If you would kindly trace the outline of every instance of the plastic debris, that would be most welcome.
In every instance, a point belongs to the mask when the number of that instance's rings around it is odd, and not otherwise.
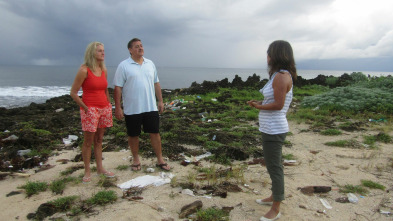
[[[188,163],[195,162],[196,162],[204,158],[211,156],[213,154],[210,152],[205,152],[207,153],[198,156],[188,157],[183,155],[183,156],[185,159],[184,161]]]
[[[18,150],[17,153],[19,156],[23,156],[31,152],[31,149],[27,149],[25,150]]]
[[[15,135],[12,135],[6,138],[2,139],[2,141],[14,141],[18,139],[19,138]]]
[[[387,120],[383,118],[377,119],[379,120],[371,119],[370,117],[369,121],[372,122],[387,122]]]
[[[329,202],[325,199],[320,198],[321,203],[323,204],[325,208],[330,209],[332,209],[332,206],[328,203]]]
[[[123,190],[128,189],[132,187],[144,187],[149,185],[160,186],[169,183],[174,176],[171,172],[167,174],[163,172],[158,176],[152,176],[150,175],[140,176],[136,178],[130,180],[121,184],[116,185]]]
[[[305,186],[307,187],[299,188],[303,194],[312,195],[314,193],[326,193],[330,191],[331,191],[331,187],[329,186]]]
[[[380,210],[379,209],[380,214],[387,215],[392,215],[393,213],[388,211]]]
[[[181,193],[186,195],[195,196],[192,190],[188,189],[183,189],[181,192]]]
[[[349,202],[356,204],[358,203],[358,199],[355,194],[351,193],[348,193],[347,195]]]
[[[156,170],[153,168],[148,168],[147,167],[146,172],[151,173],[152,173]]]
[[[214,142],[216,139],[216,135],[214,135],[212,139]]]
[[[73,143],[74,140],[75,142],[78,138],[78,136],[74,135],[69,135],[68,138],[63,138],[63,142],[65,145],[69,145]]]
[[[64,111],[64,108],[58,108],[60,109],[56,109],[55,112],[58,112],[56,113]]]

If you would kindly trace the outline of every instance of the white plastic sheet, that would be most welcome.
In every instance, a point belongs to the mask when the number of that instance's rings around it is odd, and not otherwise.
[[[154,176],[148,175],[140,176],[138,177],[118,185],[117,186],[122,189],[128,189],[132,187],[144,187],[149,185],[160,186],[169,183],[174,176],[172,173],[166,173],[162,172],[159,176]]]

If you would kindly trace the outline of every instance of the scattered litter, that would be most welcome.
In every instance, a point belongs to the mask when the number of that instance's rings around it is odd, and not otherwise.
[[[214,142],[216,139],[216,135],[214,135],[212,139]]]
[[[184,218],[188,217],[192,214],[196,212],[202,208],[203,206],[203,205],[202,201],[199,200],[187,205],[186,205],[182,207],[179,216],[179,218],[183,219]]]
[[[283,165],[286,166],[296,166],[297,165],[296,161],[297,162],[296,160],[284,160]]]
[[[23,156],[26,155],[31,152],[31,149],[28,149],[24,150],[18,150],[17,153],[19,156]]]
[[[264,158],[254,158],[253,160],[248,162],[247,164],[249,165],[253,165],[260,164],[264,166],[266,165],[265,162]]]
[[[10,131],[9,130],[5,130],[4,133],[9,133]]]
[[[186,195],[195,196],[192,190],[188,189],[183,189],[181,192],[181,193]]]
[[[15,135],[12,135],[6,138],[2,139],[2,141],[14,141],[18,139],[19,138]]]
[[[55,112],[58,112],[56,113],[64,111],[64,108],[58,108],[60,109],[56,109]]]
[[[215,98],[210,99],[215,102],[218,100]]]
[[[148,168],[147,167],[146,172],[151,173],[152,173],[156,170],[153,168]]]
[[[308,186],[301,188],[297,188],[300,189],[302,193],[308,195],[312,195],[314,193],[326,193],[330,191],[331,191],[331,187],[329,186]]]
[[[324,208],[331,209],[332,209],[332,207],[328,202],[327,200],[320,198],[321,203],[326,207]]]
[[[348,193],[347,195],[349,202],[356,204],[358,203],[358,198],[352,193]]]
[[[208,115],[208,113],[207,112],[203,112],[198,114],[200,118],[201,117],[204,117]]]
[[[371,119],[370,117],[369,121],[372,122],[387,122],[387,120],[383,118],[377,119],[379,120]]]
[[[54,165],[47,164],[43,165],[40,165],[39,169],[35,170],[35,174],[36,173],[50,169],[56,166]]]
[[[184,161],[188,163],[200,161],[202,159],[210,156],[213,154],[210,152],[206,152],[206,153],[198,156],[188,157],[183,155],[185,154],[181,154],[185,159]]]
[[[380,214],[387,215],[392,215],[393,213],[388,211],[380,210],[379,209]]]
[[[319,110],[320,109],[318,105],[317,107],[314,108],[313,111]]]
[[[63,142],[65,145],[69,145],[73,143],[74,140],[75,142],[78,138],[78,136],[74,135],[68,135],[68,138],[63,138]]]
[[[348,197],[340,197],[335,200],[335,201],[341,203],[349,203]]]
[[[132,187],[144,187],[149,185],[160,186],[169,183],[174,176],[172,173],[167,174],[163,172],[158,176],[153,176],[149,175],[141,176],[138,177],[118,185],[117,186],[122,189],[128,189]]]

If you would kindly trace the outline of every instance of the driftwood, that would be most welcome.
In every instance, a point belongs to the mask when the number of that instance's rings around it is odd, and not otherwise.
[[[25,177],[29,177],[31,175],[29,174],[21,173],[7,172],[0,172],[0,176],[4,176],[8,175],[13,176]]]

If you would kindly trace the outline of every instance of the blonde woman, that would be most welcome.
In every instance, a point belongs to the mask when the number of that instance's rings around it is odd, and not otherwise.
[[[85,54],[84,62],[79,69],[72,86],[70,94],[73,99],[80,107],[80,112],[82,128],[84,135],[84,140],[82,148],[82,154],[85,170],[83,180],[84,184],[91,181],[90,159],[91,157],[91,147],[94,143],[94,151],[97,167],[97,173],[105,175],[107,177],[114,177],[115,175],[111,172],[104,170],[102,163],[102,144],[105,128],[113,126],[112,115],[112,108],[108,91],[107,72],[104,62],[105,53],[103,44],[99,42],[92,42],[87,46]],[[78,92],[82,86],[83,93],[82,99],[78,96]]]

